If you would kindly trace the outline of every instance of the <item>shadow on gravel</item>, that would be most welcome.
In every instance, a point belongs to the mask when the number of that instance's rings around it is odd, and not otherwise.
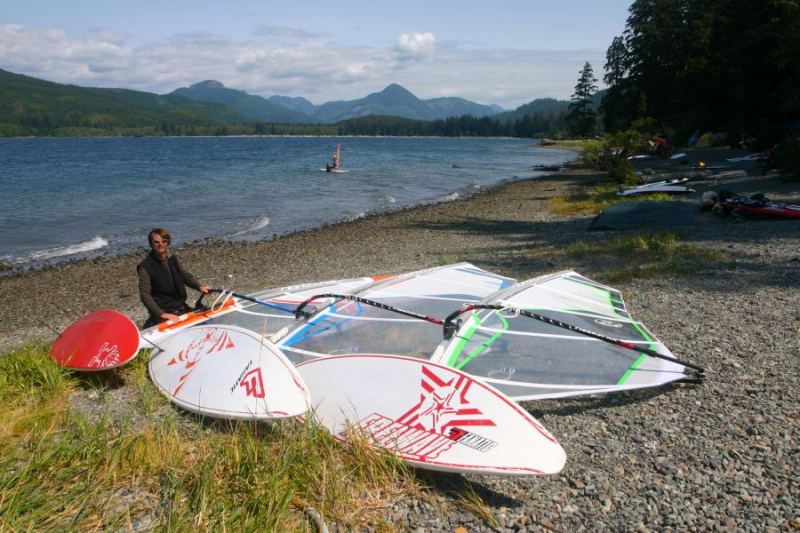
[[[123,375],[116,369],[104,370],[106,371],[88,372],[74,371],[72,373],[81,389],[88,390],[112,390],[121,388],[126,385],[126,381]]]
[[[464,218],[459,220],[436,222],[425,221],[412,224],[415,228],[464,234],[489,235],[518,245],[527,244],[546,244],[558,246],[571,243],[575,240],[599,241],[648,232],[664,233],[664,228],[651,228],[641,227],[628,231],[587,231],[592,218],[588,217],[576,219],[543,221],[528,221]],[[707,224],[700,226],[676,226],[667,232],[674,233],[679,232],[687,241],[717,239],[721,242],[736,243],[761,243],[766,235],[770,238],[797,238],[800,231],[800,222],[791,219],[779,220],[756,219],[742,222],[718,218],[710,214],[703,214],[703,219]]]
[[[703,247],[711,243],[727,255],[728,266],[713,266],[714,274],[746,276],[748,284],[778,287],[797,286],[800,282],[800,250],[788,255],[785,247],[771,257],[768,242],[773,241],[778,248],[783,240],[796,242],[800,234],[800,220],[754,220],[743,222],[719,219],[711,214],[703,214],[709,223],[697,226],[678,226],[670,228],[640,228],[624,231],[587,231],[591,218],[543,221],[524,221],[468,218],[439,222],[423,221],[412,224],[416,228],[465,235],[490,236],[501,244],[472,250],[474,255],[460,255],[459,259],[477,264],[484,268],[526,276],[532,272],[546,272],[558,269],[575,269],[585,275],[597,274],[602,269],[604,256],[582,260],[574,259],[562,251],[575,242],[599,243],[639,235],[653,235],[669,233],[678,235],[682,243]],[[719,290],[739,291],[740,283],[726,285],[720,283]]]
[[[461,474],[417,469],[413,469],[416,477],[430,487],[449,499],[457,501],[471,490],[475,492],[484,502],[494,508],[499,506],[506,507],[513,507],[523,505],[520,501],[486,487],[478,481],[468,479]]]
[[[568,416],[578,414],[597,409],[624,407],[631,404],[640,403],[681,388],[689,387],[693,388],[702,386],[701,382],[679,382],[665,385],[661,387],[636,390],[622,393],[580,397],[569,399],[542,400],[534,402],[523,403],[523,407],[533,416],[538,419],[545,416]]]

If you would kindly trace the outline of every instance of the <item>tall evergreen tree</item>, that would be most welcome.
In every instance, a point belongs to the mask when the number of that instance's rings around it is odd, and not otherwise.
[[[610,87],[616,87],[622,84],[627,73],[628,65],[627,49],[625,45],[624,40],[621,36],[615,36],[607,51],[606,56],[607,61],[604,67],[606,73],[603,78],[604,82]]]
[[[580,136],[588,136],[593,135],[596,129],[596,125],[597,117],[592,100],[597,90],[596,80],[594,77],[592,68],[590,64],[586,62],[581,72],[573,94],[571,100],[566,118],[569,130],[571,135]]]
[[[626,96],[628,81],[626,77],[628,73],[628,55],[623,37],[617,36],[613,40],[606,53],[606,63],[604,67],[605,73],[603,80],[609,87],[601,103],[605,131],[614,131],[626,129],[635,116],[634,107]]]
[[[628,59],[629,76],[632,87],[631,96],[639,99],[638,92],[644,93],[647,104],[647,114],[663,124],[671,121],[673,112],[681,107],[677,102],[680,92],[675,90],[682,86],[683,66],[686,56],[685,48],[687,37],[685,26],[685,3],[690,0],[635,0],[631,6],[625,36]]]

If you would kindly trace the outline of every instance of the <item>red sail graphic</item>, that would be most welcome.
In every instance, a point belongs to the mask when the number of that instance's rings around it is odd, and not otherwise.
[[[202,339],[193,341],[185,348],[179,352],[178,356],[169,361],[168,366],[180,363],[184,363],[184,368],[189,371],[179,377],[179,385],[173,390],[173,395],[177,395],[195,369],[198,362],[203,356],[215,352],[219,352],[236,347],[226,330],[224,330],[219,334],[216,329],[212,329],[204,334]]]

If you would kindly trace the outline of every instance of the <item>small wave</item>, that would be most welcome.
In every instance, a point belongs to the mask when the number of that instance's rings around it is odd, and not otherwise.
[[[247,226],[243,229],[232,234],[231,237],[235,237],[239,236],[262,229],[270,224],[270,218],[266,216],[260,216]]]
[[[357,212],[353,211],[355,212],[350,212],[345,216],[345,220],[348,221],[353,221],[366,217],[366,213],[364,212]]]
[[[458,192],[454,192],[452,193],[447,195],[439,199],[441,200],[438,201],[445,202],[452,201],[456,200],[460,198],[460,194]]]
[[[397,202],[396,198],[392,196],[387,194],[388,195],[382,195],[380,199],[382,203],[387,204],[393,204]]]
[[[30,254],[29,259],[36,261],[40,261],[54,258],[97,250],[108,246],[108,241],[100,236],[97,236],[90,240],[66,246],[47,249],[34,252]]]

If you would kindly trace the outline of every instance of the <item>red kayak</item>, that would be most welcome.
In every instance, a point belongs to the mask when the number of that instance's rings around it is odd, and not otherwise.
[[[733,197],[725,200],[721,202],[722,207],[727,211],[735,215],[754,215],[787,218],[800,218],[800,205],[777,203],[771,202],[765,199],[760,199]]]

